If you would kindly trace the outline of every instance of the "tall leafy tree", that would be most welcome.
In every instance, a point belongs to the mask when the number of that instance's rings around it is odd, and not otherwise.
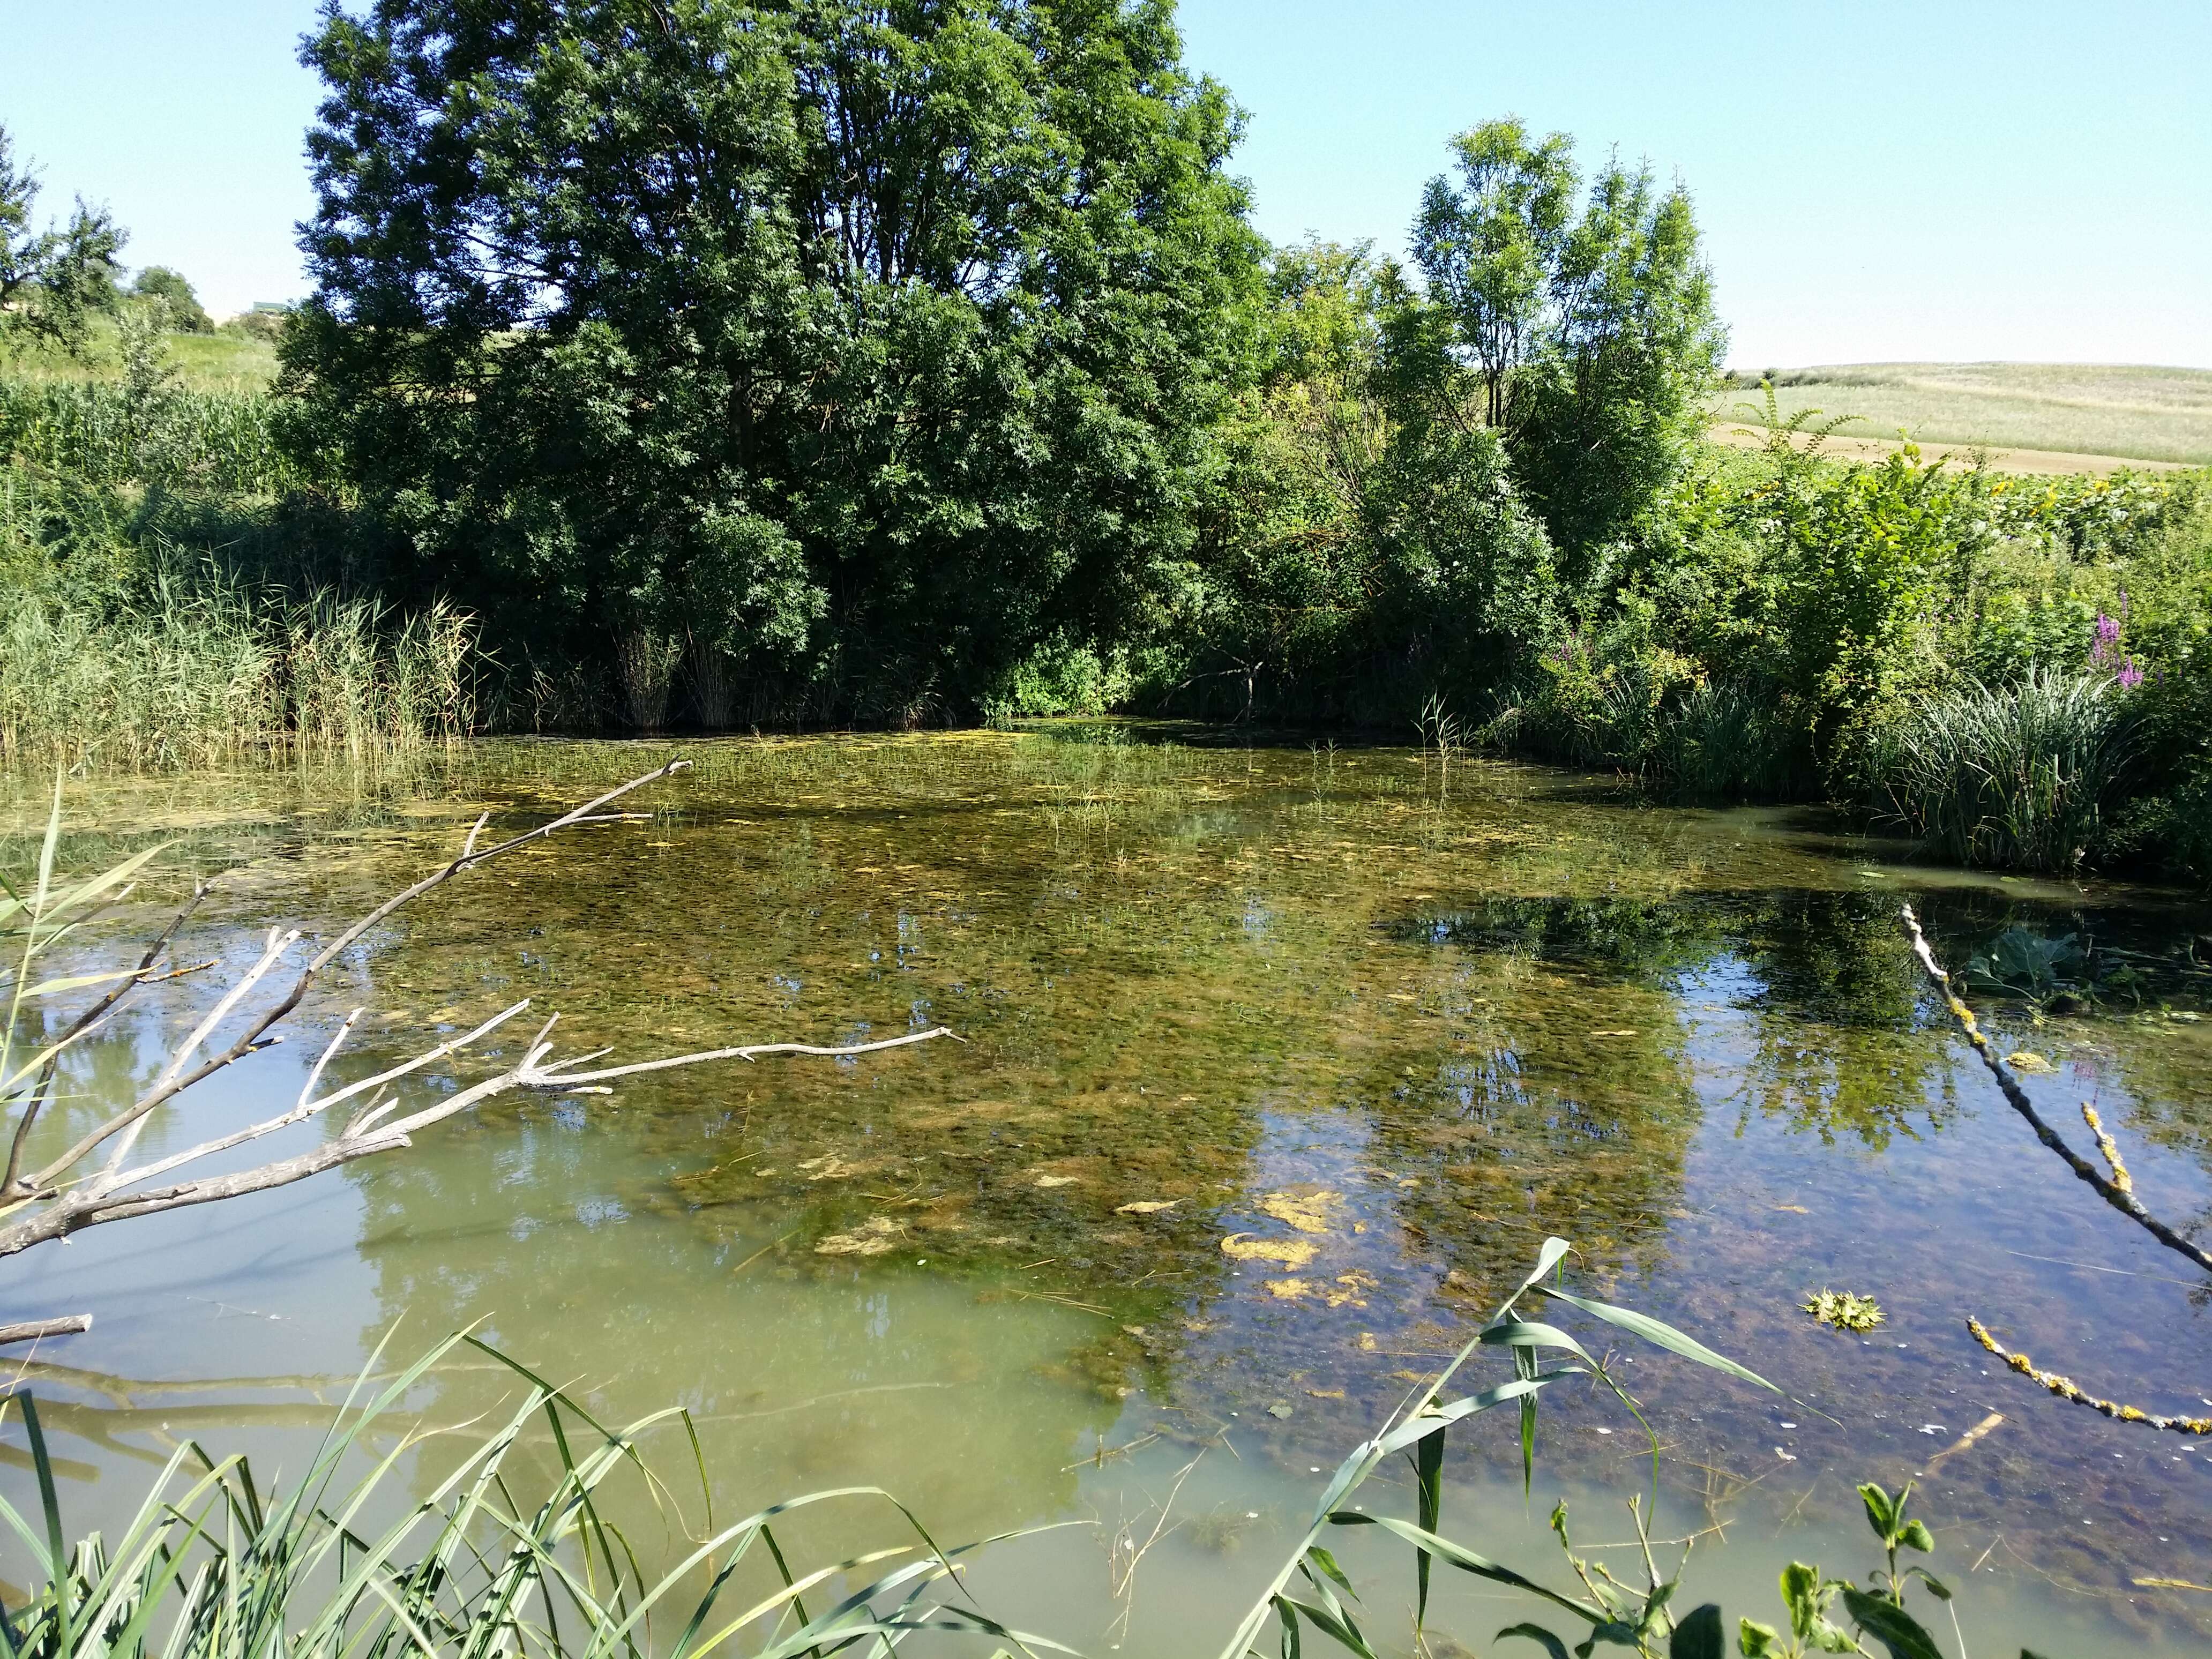
[[[1455,356],[1449,318],[1366,246],[1315,242],[1276,250],[1270,262],[1267,378],[1230,430],[1235,457],[1206,550],[1207,581],[1193,665],[1173,690],[1171,706],[1397,724],[1437,692],[1471,712],[1554,635],[1556,583],[1549,542],[1514,485],[1498,433],[1482,422],[1480,371]]]
[[[68,222],[39,228],[34,220],[40,185],[30,163],[16,164],[9,136],[0,127],[0,349],[34,341],[75,354],[82,352],[88,338],[90,317],[114,303],[113,264],[126,239],[106,210],[90,207],[80,198]]]
[[[1106,637],[1145,610],[1189,550],[1193,501],[1212,465],[1216,415],[1250,366],[1259,252],[1226,162],[1239,118],[1221,88],[1184,70],[1168,0],[377,0],[356,16],[331,0],[305,54],[330,88],[310,142],[319,209],[302,235],[318,288],[284,348],[305,441],[332,447],[419,580],[465,592],[511,640],[560,652],[601,651],[617,633],[689,634],[750,675],[809,687],[819,707],[908,718],[964,707],[1050,630]]]
[[[1426,185],[1411,240],[1413,257],[1427,282],[1430,298],[1447,313],[1480,370],[1489,425],[1503,424],[1510,379],[1537,349],[1557,278],[1580,179],[1568,136],[1556,132],[1532,143],[1525,124],[1516,116],[1471,127],[1452,141],[1458,177],[1439,173]]]
[[[1584,185],[1569,137],[1558,132],[1535,141],[1518,117],[1478,125],[1453,141],[1456,171],[1430,180],[1413,232],[1413,252],[1445,337],[1440,349],[1470,366],[1480,379],[1486,422],[1502,430],[1516,478],[1569,557],[1571,578],[1590,574],[1598,547],[1629,527],[1674,476],[1724,347],[1690,199],[1680,185],[1661,191],[1648,167],[1631,170],[1611,159]]]
[[[1508,428],[1517,474],[1558,542],[1577,556],[1578,576],[1596,574],[1600,547],[1629,532],[1674,480],[1705,424],[1705,398],[1720,368],[1727,337],[1715,314],[1710,270],[1703,258],[1691,200],[1680,183],[1662,190],[1647,165],[1632,171],[1610,160],[1593,178],[1583,214],[1562,245],[1551,285],[1551,311],[1537,351],[1516,384]]]
[[[159,301],[164,308],[167,325],[179,331],[199,333],[213,332],[214,325],[189,281],[182,274],[169,267],[153,265],[139,270],[131,284],[131,294],[137,299]]]

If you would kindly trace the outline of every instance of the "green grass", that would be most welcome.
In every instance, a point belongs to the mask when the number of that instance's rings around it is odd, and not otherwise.
[[[2129,758],[2130,732],[2125,705],[2112,680],[2104,676],[2035,670],[2014,687],[1991,688],[1972,684],[1924,701],[1878,740],[1872,768],[1895,821],[1958,863],[2057,872],[2073,869],[2096,847]]]
[[[191,392],[266,392],[276,377],[277,363],[275,344],[268,339],[219,331],[211,334],[169,333],[162,337],[179,388]],[[95,318],[90,345],[82,359],[52,350],[26,349],[9,358],[0,358],[0,374],[11,380],[38,385],[58,381],[112,380],[122,374],[116,325],[109,318]]]
[[[1900,428],[1922,444],[1973,445],[2197,464],[2212,464],[2212,371],[2148,367],[2012,363],[1879,363],[1738,371],[1737,384],[1715,393],[1708,404],[1718,422],[1745,420],[1761,374],[1773,379],[1784,416],[1808,409],[1858,417],[1840,435],[1867,439],[1893,439]]]
[[[161,767],[219,764],[258,755],[325,756],[370,760],[465,737],[475,723],[476,643],[472,619],[442,605],[404,618],[371,600],[266,599],[225,587],[194,592],[165,582],[147,599],[110,617],[20,594],[0,602],[0,765]]]

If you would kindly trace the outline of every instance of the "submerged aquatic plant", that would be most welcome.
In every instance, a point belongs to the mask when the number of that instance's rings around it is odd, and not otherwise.
[[[112,1223],[283,1187],[354,1161],[409,1148],[413,1135],[497,1096],[517,1091],[568,1093],[653,1071],[775,1054],[845,1058],[951,1036],[943,1025],[838,1047],[776,1042],[720,1048],[583,1071],[604,1049],[556,1061],[547,1019],[513,1064],[459,1088],[411,1100],[400,1091],[425,1068],[467,1049],[530,1009],[527,998],[398,1065],[348,1085],[325,1084],[325,1070],[366,1011],[357,1009],[338,1026],[290,1111],[175,1151],[138,1152],[140,1137],[150,1125],[184,1129],[188,1114],[215,1091],[198,1085],[232,1083],[229,1068],[271,1044],[331,964],[404,907],[477,867],[575,825],[605,822],[601,811],[639,788],[688,769],[690,762],[676,759],[533,828],[479,848],[490,810],[480,816],[455,858],[376,906],[302,964],[285,991],[263,984],[291,969],[300,932],[270,929],[257,959],[177,1042],[159,1073],[126,1105],[89,1127],[50,1109],[59,1066],[97,1040],[112,1042],[112,1016],[141,985],[211,967],[162,967],[173,942],[208,889],[203,884],[132,967],[53,975],[44,968],[55,947],[121,896],[136,873],[164,849],[156,845],[82,879],[56,878],[64,794],[58,775],[34,875],[21,896],[0,881],[0,939],[11,960],[0,963],[0,1116],[9,1143],[0,1181],[0,1258]],[[319,1116],[342,1127],[309,1151],[216,1176],[206,1172],[207,1160],[263,1141]],[[27,1016],[58,1007],[96,988],[106,988],[75,1013],[33,1029]],[[33,1327],[0,1326],[0,1344],[39,1335]],[[232,1019],[244,1022],[222,1047],[216,1035]]]

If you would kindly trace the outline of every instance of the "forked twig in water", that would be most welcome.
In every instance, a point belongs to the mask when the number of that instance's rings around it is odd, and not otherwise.
[[[2040,1139],[2113,1207],[2130,1217],[2164,1244],[2209,1272],[2212,1272],[2212,1255],[2149,1212],[2133,1194],[2131,1181],[2125,1184],[2109,1177],[2071,1148],[2040,1115],[2016,1078],[1981,1029],[1972,1010],[1957,995],[1949,975],[1935,958],[1911,905],[1900,911],[1916,956],[1952,1017],[1992,1075],[2008,1103],[2028,1124]]]

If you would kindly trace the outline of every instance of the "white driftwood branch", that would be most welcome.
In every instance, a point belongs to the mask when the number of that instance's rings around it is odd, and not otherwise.
[[[517,1002],[476,1026],[372,1076],[319,1093],[326,1069],[362,1017],[361,1008],[349,1013],[315,1062],[292,1109],[134,1168],[128,1158],[151,1114],[246,1054],[283,1039],[273,1029],[295,1009],[319,971],[379,921],[463,871],[568,826],[635,815],[596,813],[596,809],[689,764],[679,760],[631,781],[548,823],[478,853],[474,849],[489,814],[478,817],[459,858],[368,913],[319,952],[275,1004],[252,1015],[230,1046],[193,1064],[217,1030],[273,972],[301,934],[271,928],[258,958],[178,1045],[146,1092],[40,1170],[17,1176],[24,1131],[44,1095],[43,1084],[26,1103],[26,1118],[13,1139],[8,1184],[0,1189],[0,1257],[91,1227],[285,1186],[339,1165],[409,1146],[414,1133],[508,1091],[611,1093],[611,1080],[711,1062],[783,1054],[848,1058],[957,1036],[945,1027],[840,1047],[779,1042],[729,1047],[587,1071],[579,1069],[610,1052],[600,1048],[554,1061],[550,1036],[557,1014],[541,1024],[518,1063],[401,1116],[402,1096],[385,1091],[425,1068],[456,1055],[529,1009],[529,1000]],[[236,1172],[152,1185],[198,1163],[288,1129],[350,1101],[362,1103],[333,1138],[307,1152]],[[185,918],[180,914],[124,986],[79,1019],[72,1036],[94,1026],[149,969]],[[106,1161],[95,1175],[80,1167],[100,1151]]]
[[[579,823],[593,821],[596,810],[641,787],[688,769],[690,762],[678,760],[623,784],[571,811],[481,852],[468,852],[389,899],[348,927],[310,960],[283,997],[252,1018],[228,1048],[209,1056],[198,1067],[177,1076],[165,1069],[162,1078],[132,1105],[94,1128],[40,1171],[20,1176],[0,1196],[0,1201],[45,1194],[56,1188],[92,1152],[185,1091],[264,1044],[264,1035],[295,1009],[322,970],[346,949],[401,908],[469,869]]]
[[[90,1315],[77,1315],[0,1325],[0,1346],[39,1340],[50,1336],[81,1334],[92,1328],[93,1318]]]

